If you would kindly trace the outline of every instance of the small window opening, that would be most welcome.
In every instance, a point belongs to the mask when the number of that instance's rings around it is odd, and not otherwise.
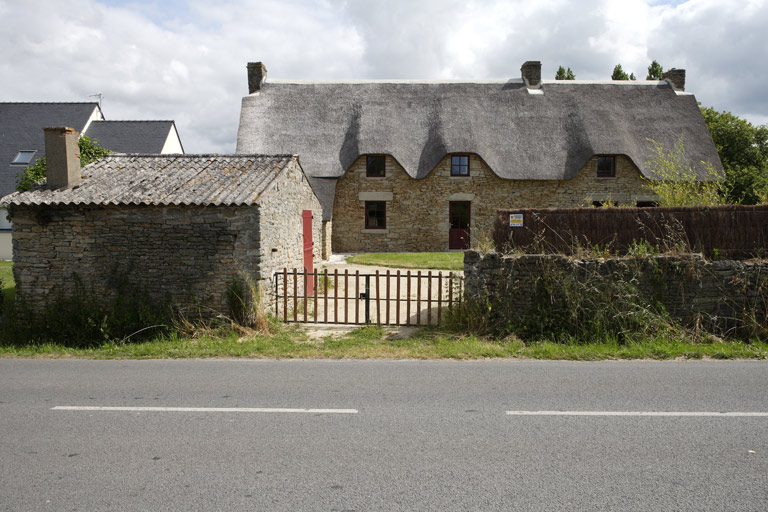
[[[374,155],[372,156],[367,156],[366,163],[366,177],[385,177],[385,164],[386,160],[385,156],[381,155]]]
[[[16,165],[29,165],[37,150],[22,150],[18,152],[18,153],[11,163],[11,164]]]
[[[615,177],[615,157],[611,156],[601,156],[597,158],[597,177]]]
[[[386,229],[386,201],[365,201],[365,229]]]
[[[635,205],[639,208],[647,208],[658,207],[658,203],[654,201],[638,201]]]
[[[469,156],[465,155],[453,155],[451,158],[451,176],[469,176]]]

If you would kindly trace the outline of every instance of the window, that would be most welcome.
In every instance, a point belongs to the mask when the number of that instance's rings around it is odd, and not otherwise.
[[[615,157],[611,156],[598,156],[597,159],[597,177],[615,177]]]
[[[385,177],[385,164],[386,158],[382,155],[376,155],[372,156],[367,156],[366,163],[366,177]]]
[[[469,156],[465,155],[452,155],[451,158],[451,176],[469,176]]]
[[[14,159],[10,164],[17,165],[29,165],[37,150],[20,150]]]
[[[386,201],[365,201],[365,229],[386,229]]]

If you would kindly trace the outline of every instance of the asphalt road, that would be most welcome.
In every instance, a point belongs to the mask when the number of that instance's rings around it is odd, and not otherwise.
[[[38,510],[327,510],[675,510],[768,511],[768,398],[768,362],[612,362],[590,363],[516,361],[447,362],[385,361],[88,361],[0,360],[0,511]],[[102,407],[145,408],[140,410],[106,410]],[[665,415],[608,415],[628,412]]]

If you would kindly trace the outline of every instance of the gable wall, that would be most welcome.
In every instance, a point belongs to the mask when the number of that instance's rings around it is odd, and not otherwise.
[[[386,156],[386,176],[382,178],[366,178],[366,155],[358,158],[337,183],[333,213],[333,227],[332,244],[334,252],[415,251],[443,251],[448,249],[449,200],[471,200],[471,236],[473,245],[483,238],[489,239],[496,210],[500,208],[547,207],[576,207],[588,205],[593,201],[611,201],[624,204],[634,204],[638,198],[648,198],[648,192],[643,189],[644,179],[634,164],[625,156],[616,156],[616,176],[612,178],[596,178],[597,157],[591,158],[573,179],[554,181],[532,180],[508,180],[499,178],[478,155],[470,155],[470,177],[450,177],[450,155],[446,156],[426,178],[419,180],[411,178],[393,157]],[[387,202],[387,228],[383,230],[365,230],[364,225],[365,202],[360,199],[360,192],[392,192],[392,200]]]
[[[260,200],[260,246],[262,253],[259,279],[264,279],[263,284],[267,289],[268,294],[272,292],[272,278],[275,272],[297,268],[299,272],[303,270],[303,245],[302,210],[309,210],[313,211],[313,255],[315,267],[319,264],[322,254],[322,211],[321,206],[301,168],[296,163],[290,163],[280,175],[278,181],[272,184]]]

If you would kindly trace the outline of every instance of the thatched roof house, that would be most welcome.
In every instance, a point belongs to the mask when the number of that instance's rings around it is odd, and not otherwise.
[[[412,180],[405,186],[429,192],[415,181],[428,179],[451,155],[470,155],[481,167],[503,182],[537,182],[566,183],[575,179],[596,156],[607,155],[621,159],[614,164],[618,171],[624,163],[642,178],[655,178],[647,165],[650,138],[671,150],[682,135],[688,158],[694,163],[710,161],[717,170],[722,167],[694,95],[684,91],[684,70],[674,70],[662,81],[565,81],[541,80],[539,62],[525,62],[520,79],[448,81],[380,80],[316,82],[297,80],[266,80],[266,69],[262,63],[249,64],[250,94],[243,99],[237,146],[237,153],[265,152],[270,153],[292,152],[300,154],[304,169],[317,188],[327,220],[333,217],[335,230],[340,224],[333,204],[340,205],[339,188],[360,159],[374,154],[387,156],[387,177],[397,168]],[[560,203],[533,194],[523,206],[575,206],[584,196]],[[359,185],[381,191],[383,182]],[[631,201],[630,192],[616,190],[617,194]],[[519,204],[501,203],[497,207],[511,207]],[[364,227],[362,216],[358,216],[358,227]],[[582,194],[583,190],[577,187],[573,194]],[[389,183],[387,190],[397,192]]]

